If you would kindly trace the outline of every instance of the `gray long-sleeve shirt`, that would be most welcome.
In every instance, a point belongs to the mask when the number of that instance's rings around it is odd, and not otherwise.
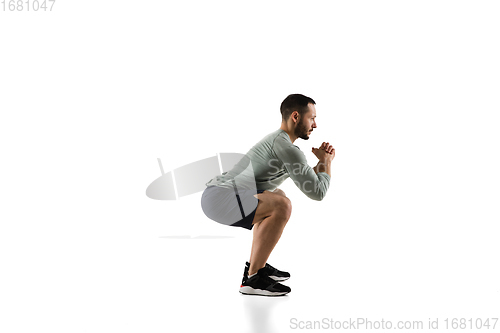
[[[229,171],[215,177],[205,184],[208,186],[217,186],[230,188],[234,186],[249,189],[256,189],[273,191],[289,177],[291,178],[299,189],[310,198],[314,200],[322,200],[326,194],[330,183],[330,176],[324,172],[315,173],[313,169],[308,165],[305,155],[297,146],[292,143],[288,134],[283,129],[279,129],[267,135],[249,150],[241,160]]]

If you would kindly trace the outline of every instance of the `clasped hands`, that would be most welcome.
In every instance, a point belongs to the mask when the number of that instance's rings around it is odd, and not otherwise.
[[[330,142],[323,142],[319,148],[312,148],[312,151],[320,161],[329,160],[331,161],[334,158],[335,154],[335,149],[328,143]]]

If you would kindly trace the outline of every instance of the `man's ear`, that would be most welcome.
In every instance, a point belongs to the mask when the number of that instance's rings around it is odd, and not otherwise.
[[[300,113],[299,115],[298,111],[293,111],[291,115],[292,120],[294,123],[298,123],[300,119],[299,119],[300,117]]]

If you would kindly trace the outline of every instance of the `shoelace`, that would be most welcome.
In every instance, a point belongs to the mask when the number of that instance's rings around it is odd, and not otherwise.
[[[271,270],[272,270],[273,274],[275,272],[278,272],[278,270],[272,266],[270,264],[266,263],[266,267]]]

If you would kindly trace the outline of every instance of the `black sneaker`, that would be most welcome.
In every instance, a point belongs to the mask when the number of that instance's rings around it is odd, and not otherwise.
[[[281,282],[289,279],[291,275],[287,272],[281,271],[266,263],[265,268],[266,272],[273,280]],[[248,263],[247,261],[245,267],[243,277],[242,283],[243,282],[247,279],[248,275],[248,272],[250,265],[249,261]]]
[[[266,272],[266,267],[260,269],[256,274],[248,278],[241,284],[239,292],[243,294],[250,295],[273,296],[281,296],[287,294],[292,290],[288,287],[274,280],[268,276]]]

